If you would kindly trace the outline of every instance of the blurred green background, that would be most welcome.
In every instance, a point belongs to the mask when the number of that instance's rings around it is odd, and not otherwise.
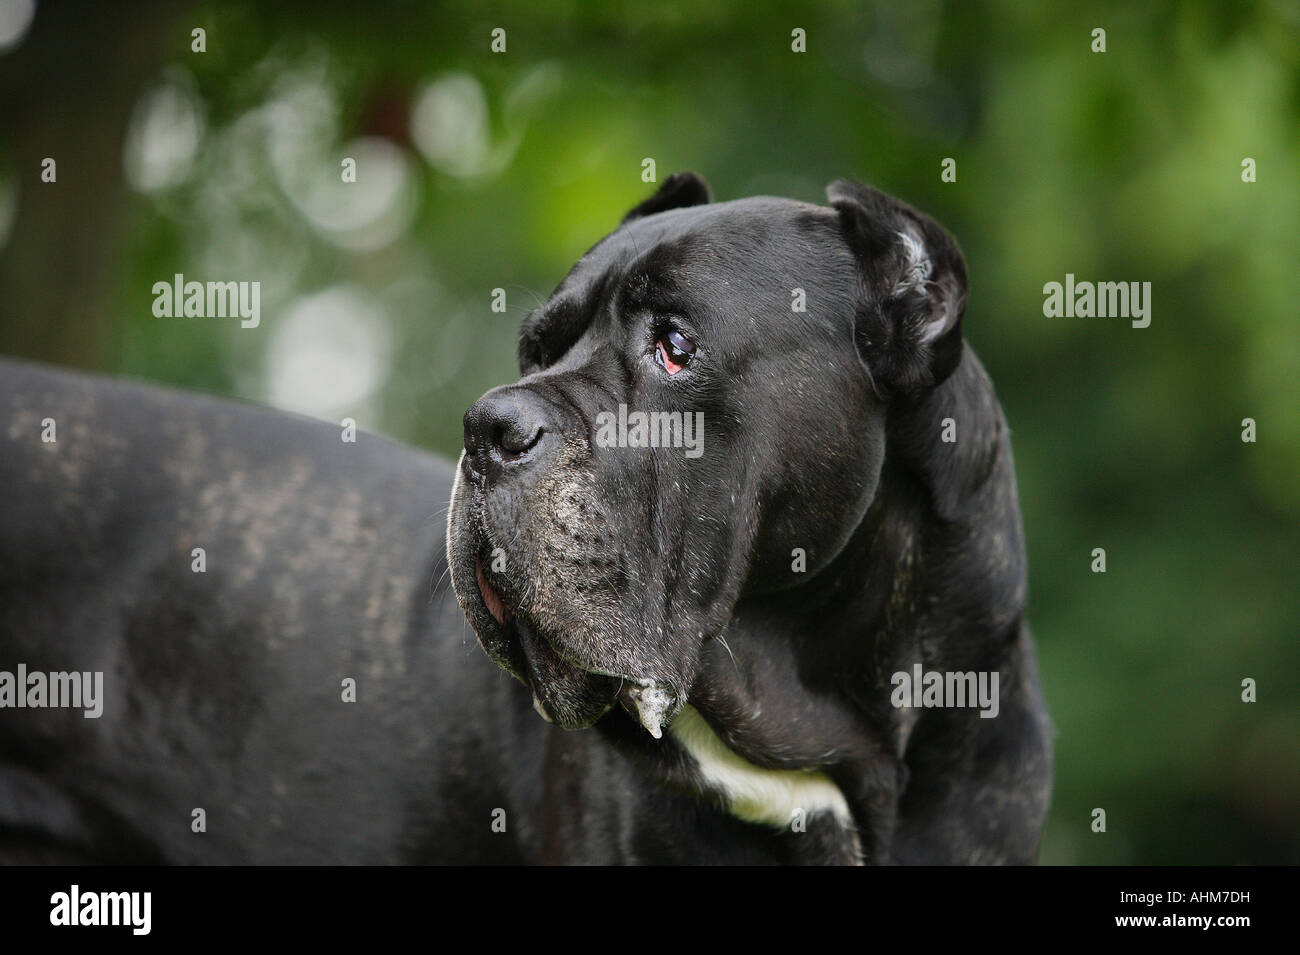
[[[1295,863],[1300,861],[1300,658],[1295,637],[1300,611],[1300,335],[1300,10],[1295,3],[1166,2],[1065,7],[1014,2],[828,3],[794,11],[769,0],[705,0],[675,7],[624,0],[534,3],[193,3],[69,4],[0,0],[0,352],[255,400],[360,426],[450,454],[459,449],[461,412],[485,389],[513,378],[516,325],[590,245],[654,187],[641,182],[642,159],[704,174],[720,200],[767,192],[821,203],[826,183],[849,174],[905,198],[946,224],[965,248],[972,282],[965,330],[993,376],[1013,429],[1030,555],[1031,615],[1057,734],[1057,788],[1041,861],[1052,863]],[[190,279],[262,282],[261,324],[154,318],[152,284],[180,272]],[[1081,279],[1152,282],[1152,326],[1139,331],[1122,319],[1044,318],[1042,285],[1069,272]],[[357,183],[341,182],[341,158],[357,159]],[[1090,572],[1092,548],[1106,548],[1108,572]],[[42,158],[57,159],[57,183],[40,181]],[[1107,810],[1107,833],[1090,831],[1092,808]],[[940,181],[942,158],[957,159],[957,182]],[[1258,681],[1258,703],[1241,702],[1244,677]],[[507,289],[507,313],[490,310],[493,288]],[[1257,443],[1240,440],[1244,417],[1257,420]],[[793,28],[806,30],[807,53],[791,52]],[[1243,158],[1256,160],[1258,182],[1242,182]],[[1106,29],[1106,53],[1091,52],[1095,27]],[[506,30],[506,52],[489,49],[496,27]],[[193,52],[193,29],[204,29],[206,52]]]

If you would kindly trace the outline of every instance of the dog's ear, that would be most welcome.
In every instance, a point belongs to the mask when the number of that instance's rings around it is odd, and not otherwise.
[[[672,173],[663,183],[653,196],[637,205],[624,216],[622,223],[672,209],[711,203],[710,189],[704,179],[691,171]]]
[[[962,355],[961,320],[966,303],[967,279],[963,257],[954,239],[933,220],[904,203],[870,187],[840,179],[828,187],[828,197],[839,215],[842,233],[855,256],[861,276],[861,300],[855,305],[854,336],[856,349],[880,396],[914,395],[943,381],[955,368]]]

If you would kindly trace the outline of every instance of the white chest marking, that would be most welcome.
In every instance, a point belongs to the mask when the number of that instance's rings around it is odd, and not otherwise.
[[[827,775],[818,771],[768,769],[754,765],[728,748],[693,707],[687,705],[672,722],[669,731],[695,760],[704,783],[724,797],[732,814],[743,820],[782,828],[789,827],[797,809],[801,810],[806,818],[822,812],[831,812],[841,824],[852,825],[852,816],[843,794]]]

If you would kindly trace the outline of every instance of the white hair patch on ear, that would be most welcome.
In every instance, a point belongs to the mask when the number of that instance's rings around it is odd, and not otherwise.
[[[932,299],[934,290],[930,288],[933,264],[922,239],[905,230],[898,233],[904,249],[904,266],[901,276],[891,292],[891,298],[900,298],[911,293],[918,293]],[[937,309],[925,317],[918,330],[920,342],[927,343],[938,337],[949,328],[949,302],[940,299],[936,301]]]
[[[904,268],[891,293],[891,297],[901,297],[914,291],[924,292],[932,272],[932,262],[922,240],[909,232],[901,231],[897,233],[902,242],[904,250]]]

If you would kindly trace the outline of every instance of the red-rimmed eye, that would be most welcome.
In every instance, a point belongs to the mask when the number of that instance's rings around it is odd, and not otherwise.
[[[674,375],[690,364],[696,349],[695,343],[680,333],[674,330],[670,330],[659,337],[656,343],[656,357],[658,362],[670,375]]]

